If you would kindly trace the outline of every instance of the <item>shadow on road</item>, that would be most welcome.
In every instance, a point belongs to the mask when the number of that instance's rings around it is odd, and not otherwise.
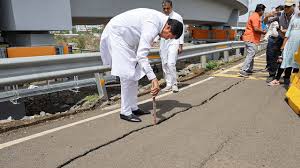
[[[159,120],[163,120],[167,118],[169,116],[165,116],[166,114],[170,112],[174,109],[177,108],[181,109],[184,108],[184,109],[188,108],[192,106],[191,104],[183,103],[181,103],[176,100],[158,100],[157,103],[157,117]],[[144,110],[151,111],[152,111],[153,107],[153,106],[152,102],[150,102],[140,105],[140,108]]]

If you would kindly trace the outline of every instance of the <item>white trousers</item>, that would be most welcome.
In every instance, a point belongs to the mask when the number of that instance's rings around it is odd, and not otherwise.
[[[162,61],[162,66],[165,78],[168,87],[169,86],[177,85],[177,78],[176,67],[176,63],[178,55],[178,45],[169,45],[167,52],[163,52],[161,53]]]
[[[121,89],[121,114],[125,115],[127,116],[132,114],[132,110],[133,111],[138,109],[137,103],[138,85],[138,81],[128,79],[120,77]]]

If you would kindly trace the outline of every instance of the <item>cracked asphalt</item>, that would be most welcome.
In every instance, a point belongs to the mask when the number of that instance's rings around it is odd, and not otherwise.
[[[171,94],[160,99],[157,102],[159,124],[154,127],[151,115],[141,117],[143,121],[142,123],[130,123],[120,120],[117,113],[100,118],[13,145],[0,150],[0,168],[56,168],[60,167],[69,168],[128,168],[136,167],[141,168],[207,168],[254,168],[258,167],[277,168],[298,168],[300,164],[300,126],[299,117],[292,111],[284,100],[284,95],[286,91],[283,87],[268,87],[264,80],[246,80],[242,78],[230,78],[217,77],[182,91],[176,94]],[[108,112],[100,109],[82,115],[74,116],[68,119],[54,121],[0,135],[0,142],[3,143],[83,119]],[[141,104],[140,108],[152,111],[152,102]],[[139,99],[147,99],[143,97]]]

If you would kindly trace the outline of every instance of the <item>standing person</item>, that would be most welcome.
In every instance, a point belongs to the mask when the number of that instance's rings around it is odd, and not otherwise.
[[[300,45],[300,12],[296,13],[291,20],[290,24],[287,31],[285,35],[285,37],[281,50],[283,50],[283,60],[281,66],[282,69],[286,69],[284,70],[287,71],[288,79],[290,79],[291,73],[293,69],[293,73],[298,73],[299,71],[299,65],[295,62],[294,55],[297,50],[298,52],[298,49]],[[289,85],[290,81],[290,80],[284,82],[286,83],[284,84]],[[299,2],[299,11],[300,9],[300,0]]]
[[[276,7],[276,10],[271,13],[267,14],[266,16],[267,18],[263,21],[268,24],[269,24],[269,28],[267,33],[264,38],[264,39],[268,41],[268,43],[266,53],[266,57],[267,63],[266,67],[269,73],[269,77],[267,79],[267,83],[271,82],[275,78],[276,72],[278,68],[277,59],[280,54],[280,46],[282,45],[283,39],[277,30],[280,28],[279,25],[279,17],[284,14],[280,13],[284,10],[284,7],[280,5],[281,6]],[[272,18],[270,19],[268,19],[268,18],[272,16]]]
[[[247,42],[246,43],[246,47],[247,55],[239,74],[243,77],[249,77],[249,74],[253,73],[254,58],[256,54],[257,50],[257,46],[260,42],[261,36],[262,34],[266,34],[266,31],[262,30],[261,22],[261,18],[263,15],[266,7],[262,4],[258,4],[256,7],[255,11],[249,18],[247,23],[246,30],[243,36],[243,41]]]
[[[294,15],[295,7],[295,0],[285,0],[284,5],[284,10],[280,16],[274,18],[269,20],[269,22],[276,21],[280,22],[279,23],[279,27],[281,27],[278,29],[279,35],[279,39],[276,44],[276,48],[272,49],[276,51],[274,57],[270,57],[270,67],[269,72],[270,76],[269,79],[273,79],[272,81],[268,83],[269,86],[278,85],[281,83],[279,81],[283,72],[285,73],[284,77],[284,83],[287,84],[289,83],[289,80],[292,68],[285,69],[287,70],[281,68],[282,57],[281,57],[283,49],[283,40],[285,39],[285,35],[288,29],[291,20]],[[268,15],[267,18],[272,16]],[[279,65],[278,67],[278,63],[279,61]]]
[[[178,39],[182,34],[183,27],[182,23],[174,19],[170,19],[162,13],[155,10],[143,8],[134,9],[120,14],[111,19],[105,28],[102,34],[100,44],[100,53],[104,65],[111,65],[111,74],[120,77],[121,87],[121,109],[120,118],[132,122],[141,122],[141,119],[136,115],[150,114],[150,112],[146,112],[138,108],[137,104],[138,84],[138,80],[146,75],[152,84],[151,93],[155,96],[160,91],[158,81],[150,65],[147,57],[153,41],[156,36],[159,36],[168,39]]]
[[[160,54],[162,62],[162,66],[166,82],[166,87],[161,90],[166,92],[169,91],[178,92],[177,80],[176,65],[177,58],[179,53],[181,53],[183,50],[184,36],[184,32],[179,39],[169,39],[161,38],[160,43]],[[163,13],[168,16],[172,19],[175,19],[179,21],[183,24],[183,20],[181,16],[173,10],[173,5],[171,0],[164,0],[162,3]]]

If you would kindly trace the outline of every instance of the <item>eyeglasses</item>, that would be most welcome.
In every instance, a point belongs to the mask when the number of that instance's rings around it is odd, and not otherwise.
[[[284,8],[291,8],[293,6],[289,6],[285,5]]]

